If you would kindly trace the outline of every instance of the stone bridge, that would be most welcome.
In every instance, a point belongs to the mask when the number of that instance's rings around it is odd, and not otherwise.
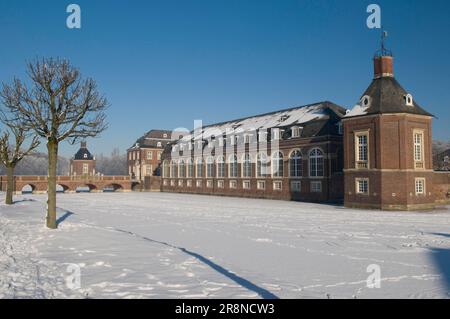
[[[137,183],[133,182],[130,176],[57,176],[57,187],[59,191],[70,192],[76,192],[79,187],[88,187],[90,192],[102,192],[105,188],[109,191],[130,191],[135,187]],[[34,193],[43,193],[47,192],[48,184],[48,180],[47,176],[14,176],[14,189],[17,194],[21,194],[24,188],[28,187]],[[7,180],[7,176],[0,176],[1,191],[6,191]]]

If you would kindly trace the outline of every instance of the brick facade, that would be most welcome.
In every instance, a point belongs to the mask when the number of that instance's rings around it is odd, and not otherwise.
[[[96,174],[96,161],[94,156],[88,151],[86,142],[82,142],[80,148],[73,158],[71,159],[70,164],[70,170],[69,174],[72,176],[92,176]]]

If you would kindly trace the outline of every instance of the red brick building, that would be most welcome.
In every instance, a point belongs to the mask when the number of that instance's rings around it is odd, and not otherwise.
[[[432,115],[418,105],[412,94],[406,91],[394,78],[393,56],[384,49],[374,57],[374,79],[352,111],[330,102],[323,102],[216,124],[195,130],[167,146],[163,154],[161,191],[173,192],[321,202],[343,202],[347,207],[395,210],[431,209],[438,203],[450,203],[450,173],[433,171],[432,144]]]
[[[331,202],[339,201],[343,196],[343,164],[341,120],[345,114],[345,109],[330,102],[321,102],[314,104],[297,107],[208,126],[199,131],[187,135],[167,148],[163,155],[162,190],[174,192],[225,195],[245,197]]]
[[[366,207],[386,209],[397,209],[401,210],[431,208],[435,206],[435,199],[433,179],[432,142],[432,115],[420,107],[412,95],[401,86],[394,77],[393,56],[387,52],[382,52],[374,57],[374,79],[362,96],[358,105],[346,115],[343,121],[344,133],[344,164],[345,186],[345,206],[350,207]]]
[[[96,162],[95,157],[91,154],[87,148],[87,144],[84,140],[81,144],[80,148],[73,158],[71,159],[70,164],[70,175],[82,176],[91,176],[96,174]]]
[[[172,141],[171,136],[172,132],[167,130],[151,130],[138,139],[127,151],[127,155],[128,173],[135,179],[139,181],[143,180],[145,176],[159,176],[160,174],[161,155],[165,146]]]

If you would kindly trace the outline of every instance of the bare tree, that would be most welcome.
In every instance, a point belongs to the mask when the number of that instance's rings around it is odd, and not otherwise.
[[[58,150],[59,143],[66,140],[73,144],[79,140],[89,137],[95,137],[107,128],[105,111],[107,107],[107,100],[98,93],[96,82],[92,78],[82,79],[79,69],[71,65],[69,61],[59,59],[45,58],[27,64],[27,73],[31,81],[29,86],[17,79],[11,84],[4,84],[0,92],[0,96],[10,113],[14,115],[13,119],[25,124],[26,129],[32,129],[39,136],[45,139],[47,143],[48,159],[48,176],[47,227],[54,229],[57,228],[56,219],[56,177]]]
[[[39,144],[39,136],[34,136],[30,144],[27,148],[21,148],[27,137],[26,130],[19,124],[12,126],[8,126],[9,131],[5,131],[0,137],[0,160],[6,168],[7,176],[7,189],[5,203],[9,205],[13,204],[14,180],[14,171],[16,166],[22,159],[33,151]],[[10,134],[12,133],[14,137],[14,144],[10,144]]]

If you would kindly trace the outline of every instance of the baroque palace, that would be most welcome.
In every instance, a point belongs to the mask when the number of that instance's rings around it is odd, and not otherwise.
[[[404,210],[433,208],[438,203],[448,202],[450,198],[450,173],[433,171],[432,148],[432,115],[419,106],[410,93],[403,89],[394,76],[392,54],[384,49],[374,56],[374,78],[356,106],[351,110],[327,101],[273,112],[197,128],[166,145],[162,154],[161,191],[172,192],[222,195],[320,202],[343,202],[346,207]]]

